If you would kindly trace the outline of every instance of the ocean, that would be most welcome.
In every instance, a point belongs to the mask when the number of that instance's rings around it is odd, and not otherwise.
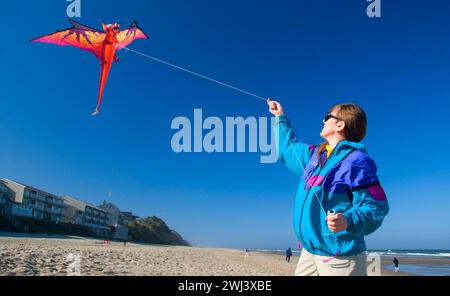
[[[450,259],[450,250],[435,250],[413,249],[386,249],[379,249],[377,250],[368,250],[369,253],[376,254],[383,256],[401,257],[424,258],[435,258]]]
[[[450,276],[450,265],[448,264],[436,265],[420,265],[406,264],[404,265],[400,265],[400,271],[403,272],[410,274],[422,276]],[[394,266],[390,265],[387,265],[383,267],[388,270],[394,270]]]
[[[368,253],[379,255],[383,257],[391,257],[389,258],[398,257],[400,260],[400,271],[403,272],[415,275],[426,276],[450,276],[450,264],[420,264],[422,265],[409,264],[402,264],[400,258],[442,259],[450,259],[450,250],[440,249],[433,250],[425,249],[375,249],[373,250],[368,250]],[[278,249],[252,249],[249,251],[265,252],[275,254],[285,255],[286,250]],[[302,250],[292,249],[293,256],[299,256]],[[393,265],[386,265],[382,267],[389,270],[394,270]]]
[[[373,250],[368,250],[369,253],[383,256],[398,257],[424,258],[435,258],[450,259],[450,250],[429,250],[417,249],[411,250],[403,249],[375,249]],[[284,255],[286,251],[285,249],[251,249],[251,251],[264,252],[275,254],[279,254]],[[294,256],[300,256],[301,250],[291,248]]]

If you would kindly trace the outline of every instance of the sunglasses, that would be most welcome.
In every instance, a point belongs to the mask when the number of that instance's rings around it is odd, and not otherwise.
[[[331,118],[333,118],[340,121],[344,121],[343,120],[333,115],[329,112],[327,112],[326,116],[324,118],[324,122],[326,122]]]

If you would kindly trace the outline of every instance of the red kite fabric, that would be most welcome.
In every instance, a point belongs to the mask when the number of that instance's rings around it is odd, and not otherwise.
[[[119,60],[116,55],[116,51],[126,47],[136,39],[148,39],[148,37],[138,26],[135,20],[130,27],[124,30],[120,31],[120,24],[113,24],[107,25],[102,22],[104,32],[88,27],[69,19],[73,27],[55,32],[55,33],[33,39],[32,42],[37,42],[52,43],[61,46],[73,46],[91,52],[100,60],[101,68],[97,106],[92,115],[98,114],[104,89],[111,67],[113,61],[118,62]]]

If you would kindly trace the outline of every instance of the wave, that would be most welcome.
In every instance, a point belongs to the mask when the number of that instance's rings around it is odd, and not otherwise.
[[[395,252],[373,251],[369,251],[369,253],[383,256],[388,256],[409,257],[431,257],[446,258],[450,258],[450,253],[434,252],[426,252],[428,253],[422,252]]]
[[[450,252],[447,252],[447,250],[429,250],[431,251],[423,250],[387,250],[379,250],[369,251],[366,253],[384,256],[410,257],[418,257],[437,258],[441,258],[450,259]],[[253,251],[262,252],[282,254],[285,254],[286,250],[282,249],[253,249]],[[301,250],[291,249],[293,254],[297,255],[301,253]]]

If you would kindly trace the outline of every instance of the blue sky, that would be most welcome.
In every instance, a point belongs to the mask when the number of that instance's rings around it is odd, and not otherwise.
[[[309,143],[320,143],[321,120],[329,107],[337,103],[351,101],[361,105],[368,114],[368,134],[364,143],[379,169],[379,177],[388,195],[391,211],[380,230],[367,238],[368,248],[450,248],[450,227],[448,222],[450,170],[448,123],[450,100],[450,4],[443,0],[435,0],[426,5],[421,1],[382,1],[382,18],[372,20],[366,16],[367,1],[233,1],[82,1],[82,17],[76,21],[100,29],[100,22],[129,24],[134,18],[150,37],[148,41],[137,40],[130,47],[267,97],[277,98],[283,105],[299,136]],[[296,177],[280,164],[259,164],[259,153],[194,153],[174,154],[170,145],[173,132],[170,127],[172,119],[178,116],[193,117],[194,108],[202,108],[205,116],[231,117],[270,116],[264,102],[154,62],[132,53],[120,53],[121,61],[113,66],[106,88],[100,116],[89,116],[96,104],[99,64],[93,55],[77,49],[29,42],[32,38],[67,27],[66,0],[51,1],[10,1],[2,4],[0,22],[7,35],[0,48],[2,63],[0,74],[0,176],[24,182],[57,194],[68,194],[97,204],[108,198],[123,210],[132,211],[141,216],[158,215],[194,245],[245,248],[285,248],[296,244],[292,223],[292,211],[297,182]]]

